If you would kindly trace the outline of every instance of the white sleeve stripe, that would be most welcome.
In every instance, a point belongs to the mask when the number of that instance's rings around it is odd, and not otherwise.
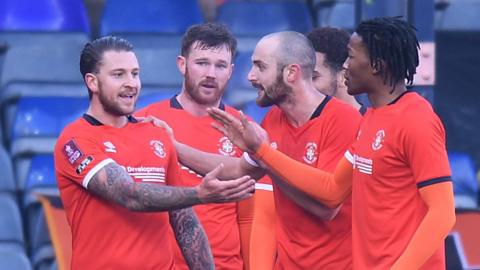
[[[86,190],[89,182],[94,175],[100,170],[108,164],[112,162],[116,162],[113,159],[109,158],[106,159],[100,162],[94,167],[89,171],[83,180],[83,185]]]
[[[344,155],[345,157],[349,162],[353,164],[354,163],[354,159],[352,154],[347,150]]]
[[[258,163],[257,163],[251,158],[247,152],[244,152],[243,154],[243,158],[244,158],[246,162],[255,167],[259,167]]]
[[[273,186],[270,184],[256,183],[255,185],[255,189],[260,190],[273,191]]]

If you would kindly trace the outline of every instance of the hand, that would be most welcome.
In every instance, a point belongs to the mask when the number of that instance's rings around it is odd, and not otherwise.
[[[201,202],[206,203],[214,203],[233,202],[245,199],[251,197],[253,194],[255,186],[255,180],[251,179],[250,176],[245,176],[232,180],[226,180],[220,181],[217,177],[223,168],[223,164],[221,164],[204,176],[201,184],[196,187]]]
[[[141,122],[151,122],[154,126],[159,127],[165,130],[172,140],[173,141],[175,142],[174,134],[173,130],[166,122],[155,117],[151,115],[146,116],[148,117],[137,117],[137,121],[138,120]]]
[[[234,116],[224,111],[217,108],[208,108],[207,111],[213,119],[214,118],[218,123],[212,125],[226,136],[238,147],[247,153],[254,154],[263,142],[268,142],[268,135],[266,131],[253,121],[249,121],[242,113],[239,119],[235,118]]]

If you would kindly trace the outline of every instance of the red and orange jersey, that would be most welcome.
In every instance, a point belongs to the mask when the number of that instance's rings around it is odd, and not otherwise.
[[[278,256],[275,269],[352,269],[351,216],[351,203],[349,198],[344,202],[340,211],[332,221],[324,221],[309,212],[297,204],[276,185],[274,180],[274,193],[277,218],[277,230]],[[361,118],[360,113],[350,106],[333,98],[327,96],[314,113],[309,121],[300,127],[295,127],[290,124],[285,114],[278,107],[273,107],[266,116],[262,125],[268,131],[271,146],[294,159],[310,166],[333,172],[338,161],[346,150],[354,140]]]
[[[137,123],[132,117],[124,128],[119,128],[103,125],[91,116],[85,114],[84,117],[67,126],[59,137],[54,153],[56,174],[61,197],[72,233],[73,248],[71,265],[73,269],[136,269],[140,267],[144,269],[174,269],[174,259],[172,253],[172,236],[167,212],[157,213],[133,212],[117,204],[98,197],[88,191],[88,185],[94,175],[108,164],[114,162],[121,166],[131,176],[134,181],[162,185],[180,185],[180,171],[175,151],[168,135],[149,123]]]
[[[352,203],[355,207],[353,213],[353,239],[354,269],[389,269],[406,248],[424,217],[427,210],[418,190],[426,186],[450,180],[450,171],[445,146],[445,134],[443,125],[426,100],[413,92],[407,92],[390,104],[376,109],[369,109],[365,115],[359,130],[356,141],[345,155],[353,165]],[[445,265],[443,245],[425,264],[422,269],[444,269]]]
[[[206,152],[230,156],[240,157],[243,153],[240,149],[233,145],[229,139],[211,126],[214,121],[210,116],[197,117],[184,110],[175,97],[168,100],[158,102],[150,105],[135,114],[139,116],[145,116],[152,115],[164,121],[173,129],[176,140],[192,147]],[[209,240],[217,269],[233,269],[238,270],[243,269],[243,262],[241,252],[241,245],[236,203],[224,203],[218,204],[197,205],[193,207],[204,228]],[[198,185],[202,180],[202,176],[198,175],[188,167],[181,165],[181,174],[184,185],[191,186]],[[183,269],[188,269],[187,265],[183,262],[183,257],[177,250],[177,265]],[[230,113],[237,117],[240,115],[238,111],[228,106],[221,104],[220,107]]]

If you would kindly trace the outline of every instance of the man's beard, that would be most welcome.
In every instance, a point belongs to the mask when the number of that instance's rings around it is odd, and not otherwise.
[[[283,102],[286,98],[288,94],[292,92],[292,88],[284,83],[283,78],[283,73],[279,72],[276,79],[275,83],[272,85],[263,89],[263,95],[259,98],[257,98],[256,102],[258,106],[263,107],[268,107],[273,105],[277,105]]]
[[[211,97],[205,97],[200,94],[200,90],[199,90],[201,81],[197,86],[194,81],[190,79],[188,67],[186,67],[185,73],[184,78],[185,76],[185,90],[188,95],[197,103],[203,105],[210,105],[212,106],[216,104],[221,98],[225,90],[225,86],[223,89],[218,89],[215,90],[215,94],[213,94],[213,98]],[[218,83],[214,83],[217,85],[217,89],[219,86]]]
[[[104,111],[112,115],[117,116],[124,116],[132,114],[134,112],[134,108],[132,111],[128,111],[122,110],[122,108],[117,104],[113,101],[110,101],[107,96],[103,95],[104,92],[100,90],[99,93],[99,100],[102,106]],[[102,89],[102,85],[99,81],[99,89]],[[135,109],[135,104],[134,107]]]

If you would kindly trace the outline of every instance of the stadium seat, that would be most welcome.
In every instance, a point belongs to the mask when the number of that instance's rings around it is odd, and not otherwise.
[[[118,35],[123,37],[133,43],[136,48],[145,47],[153,48],[161,46],[168,47],[179,48],[181,37],[188,27],[193,24],[197,24],[203,22],[201,11],[197,0],[184,0],[180,1],[162,0],[145,0],[140,3],[128,0],[107,0],[105,4],[103,15],[100,24],[100,35]]]
[[[25,240],[23,232],[22,221],[20,211],[18,206],[13,196],[9,194],[0,194],[0,249],[9,249],[21,252],[25,252]]]
[[[142,95],[150,92],[165,91],[170,92],[173,90],[180,90],[183,82],[183,78],[176,65],[176,59],[180,52],[180,48],[167,48],[160,47],[156,48],[139,48],[135,50],[141,69],[142,91]]]
[[[452,173],[452,178],[454,187],[455,203],[456,207],[467,208],[477,208],[478,192],[478,183],[475,174],[474,164],[471,158],[468,154],[459,152],[449,152],[448,155]]]
[[[32,257],[32,262],[36,269],[41,265],[45,266],[50,264],[54,258],[54,252],[43,209],[38,196],[39,193],[52,192],[58,192],[54,169],[53,155],[48,154],[38,155],[32,157],[30,163],[30,167],[25,180],[23,198],[23,210],[26,220],[28,234],[30,241],[30,253]]]
[[[0,31],[60,31],[83,32],[90,33],[87,12],[82,0],[37,0],[33,1],[27,0],[4,0],[0,2]]]
[[[18,102],[16,113],[12,127],[7,127],[11,132],[11,154],[14,159],[20,155],[28,155],[34,153],[48,153],[53,152],[53,148],[57,137],[67,124],[79,118],[88,108],[88,97],[23,97]]]
[[[153,103],[172,98],[175,95],[179,93],[181,89],[175,89],[177,90],[169,91],[163,91],[151,92],[143,94],[141,94],[137,102],[136,106],[136,110],[139,110]]]
[[[261,124],[263,119],[268,111],[272,108],[270,107],[261,107],[257,105],[255,101],[251,101],[251,102],[246,103],[242,110],[245,114],[249,116],[259,124]]]
[[[79,96],[86,97],[88,94],[83,82],[82,76],[78,70],[78,61],[81,47],[71,47],[58,45],[60,46],[31,47],[19,46],[9,49],[5,57],[4,67],[0,81],[0,95],[1,109],[3,113],[3,123],[6,128],[11,127],[16,108],[16,104],[19,98],[27,96]],[[9,141],[10,134],[6,133],[5,140]]]
[[[259,38],[267,34],[274,32],[290,30],[305,33],[311,30],[313,26],[310,14],[306,4],[300,1],[280,2],[274,2],[228,1],[219,7],[217,21],[228,26],[232,33],[237,37],[239,50],[253,50],[255,45]]]
[[[17,250],[4,249],[0,248],[0,270],[31,270],[32,268],[30,262],[28,258],[24,252],[16,251]]]
[[[252,54],[252,51],[247,51],[243,52],[239,51],[234,62],[234,69],[225,94],[225,103],[234,106],[239,106],[253,100],[257,97],[257,89],[252,86],[248,79],[248,74],[252,67],[252,62],[251,58]]]
[[[9,155],[3,147],[4,146],[0,146],[0,170],[1,174],[0,179],[0,193],[8,193],[13,194],[16,190],[16,188],[14,176],[13,172],[12,163]]]
[[[322,27],[328,26],[342,28],[348,30],[354,29],[355,25],[355,4],[353,0],[334,0],[332,1],[320,1],[315,7],[317,19],[317,26]]]
[[[480,22],[478,19],[478,14],[480,14],[480,2],[476,0],[456,0],[454,1],[446,1],[444,5],[439,6],[442,8],[437,8],[435,12],[435,29],[445,31],[480,31]]]

